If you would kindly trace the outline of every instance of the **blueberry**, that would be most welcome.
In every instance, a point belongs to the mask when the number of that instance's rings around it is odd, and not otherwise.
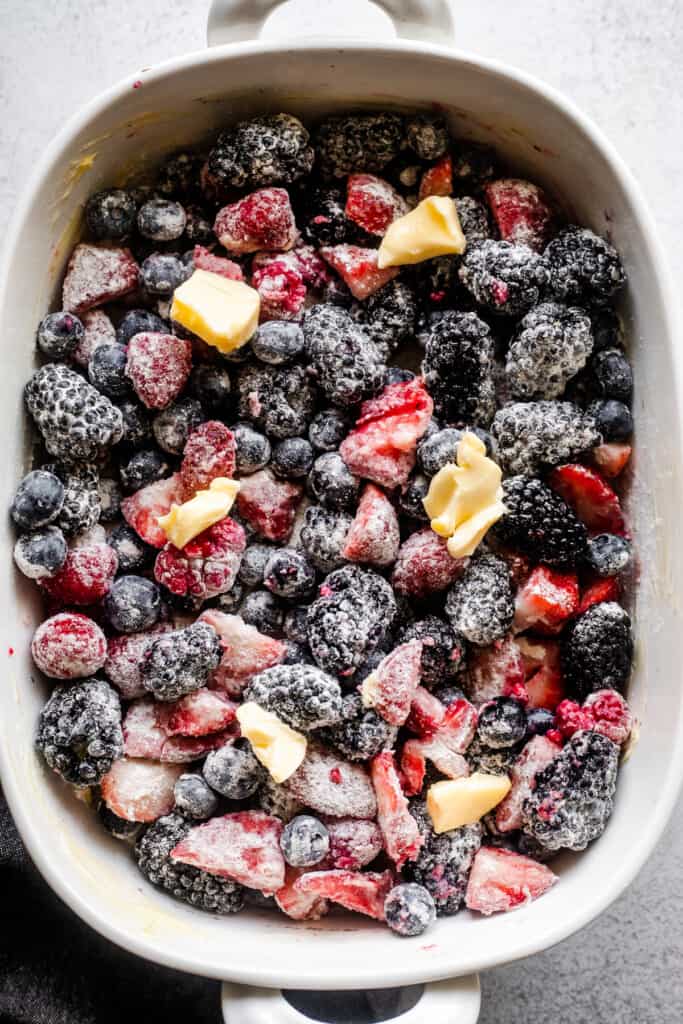
[[[399,511],[404,515],[416,520],[424,522],[430,521],[422,503],[429,490],[429,481],[423,474],[417,473],[412,476],[399,495],[398,502]]]
[[[107,477],[100,477],[98,483],[98,491],[100,503],[100,510],[99,521],[103,523],[110,523],[116,520],[120,514],[122,497],[123,497],[120,485],[117,480]]]
[[[596,353],[590,364],[599,394],[605,398],[614,399],[628,404],[631,400],[633,385],[633,375],[631,365],[622,351],[618,349],[610,349]]]
[[[141,540],[137,533],[127,523],[121,523],[112,530],[107,539],[109,546],[113,548],[118,557],[118,571],[125,574],[131,573],[142,569],[151,564],[156,553],[155,549]]]
[[[158,621],[161,610],[161,598],[159,588],[151,581],[137,575],[126,575],[116,579],[104,599],[103,606],[107,620],[114,629],[122,633],[133,633],[147,630]]]
[[[355,510],[358,498],[360,486],[360,479],[352,474],[339,453],[335,452],[326,452],[319,456],[314,463],[308,478],[308,483],[312,494],[322,506],[333,511],[348,512]]]
[[[68,358],[76,349],[84,337],[85,332],[83,324],[78,317],[68,312],[61,311],[49,314],[42,320],[38,328],[36,339],[38,347],[42,353],[52,360],[60,360]]]
[[[433,695],[439,699],[443,705],[447,707],[457,701],[466,699],[464,692],[456,686],[449,685],[433,689]]]
[[[263,779],[264,773],[248,742],[240,739],[209,753],[202,768],[202,773],[206,781],[213,790],[232,800],[241,800],[250,796],[257,790]]]
[[[462,437],[463,432],[455,428],[446,428],[433,433],[419,443],[417,451],[418,462],[425,473],[429,476],[435,476],[446,464],[456,462],[457,447]]]
[[[88,377],[91,384],[108,397],[116,399],[125,397],[131,394],[132,389],[131,382],[125,372],[127,356],[126,347],[118,343],[106,343],[96,348],[89,360],[88,367]]]
[[[247,623],[255,627],[260,632],[270,636],[279,637],[282,633],[282,627],[284,615],[284,609],[279,599],[269,591],[264,589],[254,591],[245,598],[240,610],[241,617]]]
[[[237,612],[244,596],[244,588],[240,582],[236,581],[230,590],[219,595],[211,602],[213,606],[228,614],[233,614]]]
[[[202,406],[209,412],[222,412],[227,411],[231,396],[231,382],[228,370],[225,367],[203,363],[196,366],[193,370],[190,377],[190,390],[194,397],[201,402]]]
[[[525,709],[520,701],[507,697],[496,697],[481,708],[477,728],[477,737],[483,745],[495,749],[509,748],[513,746],[524,738],[527,726]]]
[[[134,400],[122,401],[118,406],[122,414],[123,428],[121,443],[134,447],[138,447],[146,441],[150,440],[152,436],[151,425],[151,417],[149,412],[141,403]]]
[[[168,333],[168,324],[160,317],[147,309],[134,309],[127,312],[120,322],[116,330],[116,341],[125,346],[135,334],[146,332],[157,333]]]
[[[275,365],[285,363],[294,359],[304,350],[304,336],[301,327],[296,323],[285,321],[270,321],[261,325],[252,339],[251,344],[254,355],[263,362]]]
[[[625,538],[615,535],[605,533],[589,538],[586,555],[586,559],[591,568],[601,577],[613,577],[624,571],[630,563],[632,551],[630,542]]]
[[[174,201],[163,199],[151,199],[143,204],[138,211],[137,216],[138,230],[143,237],[157,242],[170,241],[178,238],[184,233],[186,222],[186,214],[182,205]]]
[[[397,934],[403,937],[409,937],[421,935],[433,922],[436,917],[436,909],[433,897],[425,887],[416,883],[404,883],[393,888],[386,898],[384,906],[386,923]]]
[[[532,708],[527,711],[527,736],[543,735],[553,728],[555,723],[555,716],[553,712],[545,708]]]
[[[285,654],[280,663],[286,665],[299,665],[304,664],[311,665],[315,665],[310,649],[305,644],[290,640],[285,640]]]
[[[392,384],[411,381],[415,378],[415,374],[411,371],[402,368],[397,366],[390,366],[386,372],[384,380],[384,387]]]
[[[189,434],[199,426],[204,419],[202,408],[197,400],[189,398],[183,398],[176,401],[161,411],[154,417],[152,425],[153,433],[159,447],[171,454],[178,455],[182,454]]]
[[[254,473],[267,465],[271,457],[271,448],[270,443],[264,435],[257,431],[248,423],[240,422],[231,427],[236,443],[236,468],[238,475],[246,475]]]
[[[329,851],[330,843],[329,833],[325,826],[315,817],[308,815],[297,815],[285,827],[281,835],[280,844],[283,855],[287,863],[294,867],[310,867],[319,863],[325,858]]]
[[[348,432],[351,425],[347,416],[335,407],[323,410],[316,415],[310,424],[308,432],[309,439],[314,448],[321,451],[328,452],[337,450]]]
[[[126,460],[122,461],[119,468],[121,481],[125,491],[132,493],[149,484],[162,479],[170,473],[170,465],[168,459],[156,448],[138,450]]]
[[[12,518],[20,529],[34,529],[46,525],[56,519],[60,512],[64,501],[65,491],[63,483],[54,473],[42,470],[33,470],[23,478],[15,494],[10,510]]]
[[[265,567],[274,550],[273,545],[258,542],[248,545],[243,554],[238,573],[238,577],[243,584],[248,587],[254,587],[262,585],[265,571]]]
[[[201,207],[190,205],[186,207],[186,216],[185,235],[188,241],[194,245],[207,245],[213,242],[215,238],[212,221],[208,213],[204,211]]]
[[[312,467],[314,459],[314,450],[309,441],[301,437],[291,437],[281,441],[272,449],[271,467],[277,477],[294,479],[306,476]]]
[[[16,542],[14,549],[14,559],[17,566],[24,575],[31,579],[38,580],[54,576],[62,567],[68,553],[67,543],[61,530],[56,526],[50,525],[21,535]]]
[[[139,822],[130,821],[120,817],[110,810],[105,803],[102,803],[97,810],[98,817],[105,828],[114,838],[124,841],[129,841],[134,840],[144,826]]]
[[[191,272],[178,255],[169,253],[152,253],[142,263],[140,269],[141,281],[147,293],[154,296],[169,297],[177,287],[185,281]]]
[[[627,405],[620,401],[610,399],[610,400],[592,402],[587,410],[594,418],[598,431],[602,434],[604,442],[623,441],[630,437],[633,431],[633,421],[631,413]]]
[[[216,795],[201,775],[189,773],[184,773],[177,779],[174,789],[175,808],[187,817],[198,820],[206,820],[214,815],[218,807],[218,800]]]
[[[264,585],[277,596],[291,600],[300,600],[312,593],[316,582],[316,573],[312,565],[303,553],[291,548],[280,548],[273,553],[266,564],[264,572]]]
[[[287,610],[283,623],[283,631],[286,638],[291,642],[299,644],[307,644],[307,628],[308,606],[304,605],[295,605]]]
[[[85,209],[85,219],[91,236],[96,239],[119,240],[124,238],[131,233],[135,225],[136,207],[135,202],[130,193],[121,189],[108,189],[97,192],[88,199]]]

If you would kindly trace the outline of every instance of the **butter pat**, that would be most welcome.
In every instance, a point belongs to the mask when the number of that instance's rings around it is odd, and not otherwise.
[[[429,787],[427,794],[427,809],[436,833],[441,833],[467,825],[474,824],[503,800],[511,788],[510,778],[503,775],[491,775],[477,772],[467,777],[440,781]]]
[[[263,709],[256,702],[246,702],[238,707],[236,714],[243,736],[249,740],[256,758],[266,767],[275,782],[279,784],[287,780],[297,769],[304,759],[307,747],[307,739],[283,722],[274,714]]]
[[[448,463],[433,477],[427,495],[422,501],[433,531],[448,540],[448,550],[453,558],[467,557],[472,554],[488,530],[507,510],[502,501],[501,470],[493,460],[487,457],[484,443],[470,431],[465,433],[457,446],[456,463]]]
[[[170,314],[171,319],[222,352],[231,352],[243,346],[251,337],[258,326],[260,307],[260,298],[258,292],[243,282],[230,280],[218,274],[198,269],[174,291]]]
[[[442,255],[463,253],[466,246],[466,240],[461,228],[455,204],[451,197],[431,196],[422,201],[410,212],[394,221],[386,231],[379,249],[377,265],[380,269],[418,263]]]
[[[223,477],[218,477],[211,482],[209,489],[198,491],[193,498],[180,505],[173,504],[168,514],[158,517],[158,523],[169,541],[177,548],[181,549],[191,540],[207,528],[226,517],[240,488],[238,481]]]

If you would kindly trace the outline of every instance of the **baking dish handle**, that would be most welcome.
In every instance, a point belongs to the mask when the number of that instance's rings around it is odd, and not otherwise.
[[[367,6],[380,8],[389,16],[399,37],[426,42],[448,43],[453,37],[453,26],[449,0],[368,0]],[[212,0],[207,27],[207,38],[210,46],[256,39],[260,36],[270,14],[283,5],[283,0]],[[325,35],[368,38],[368,25],[353,12],[353,19],[339,13],[343,9],[338,0],[318,0],[314,2],[292,3],[288,11],[289,20],[286,36],[296,38]],[[328,27],[340,25],[339,33]],[[352,28],[347,27],[349,20],[354,20]]]
[[[477,1024],[480,1008],[480,990],[478,974],[405,989],[380,989],[351,994],[342,992],[290,992],[288,1001],[280,990],[254,987],[225,982],[222,988],[222,1010],[225,1024],[309,1024],[313,1021],[343,1021],[347,1024],[367,1024],[384,1021],[400,1024]],[[357,1017],[351,1015],[354,1007],[359,1009]]]

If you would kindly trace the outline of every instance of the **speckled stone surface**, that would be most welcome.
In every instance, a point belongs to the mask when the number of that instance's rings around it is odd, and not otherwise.
[[[662,0],[654,5],[642,0],[460,0],[454,5],[457,45],[522,66],[568,93],[601,125],[643,184],[660,229],[674,274],[683,275],[683,205],[681,195],[683,112],[683,7],[679,0]],[[626,894],[594,924],[556,948],[522,962],[483,975],[482,1024],[679,1024],[683,1019],[683,900],[683,808],[681,804],[652,859]],[[192,0],[84,0],[0,0],[0,235],[35,158],[63,120],[84,101],[129,71],[204,45],[206,4]]]

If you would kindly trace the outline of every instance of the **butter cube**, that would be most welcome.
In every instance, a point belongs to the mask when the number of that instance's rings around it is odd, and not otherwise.
[[[477,772],[467,777],[440,781],[429,787],[427,794],[427,809],[430,816],[436,833],[441,833],[477,822],[504,799],[511,787],[510,779],[503,775],[491,775]]]
[[[241,347],[251,338],[258,326],[260,307],[260,297],[258,292],[243,282],[230,280],[218,274],[198,269],[174,291],[170,318],[221,352],[231,352]]]
[[[249,740],[256,758],[264,765],[276,783],[282,783],[296,771],[304,759],[307,747],[306,737],[292,729],[274,714],[265,710],[253,701],[239,705],[236,714],[243,736]]]
[[[237,481],[223,477],[218,477],[211,482],[208,489],[198,491],[193,498],[180,505],[173,504],[168,514],[158,517],[158,523],[169,541],[177,548],[183,548],[191,540],[204,530],[226,517],[241,486]]]
[[[380,269],[418,263],[442,255],[463,253],[466,246],[466,240],[461,228],[455,204],[451,197],[431,196],[422,201],[409,213],[393,221],[387,230],[380,245],[377,264]]]

